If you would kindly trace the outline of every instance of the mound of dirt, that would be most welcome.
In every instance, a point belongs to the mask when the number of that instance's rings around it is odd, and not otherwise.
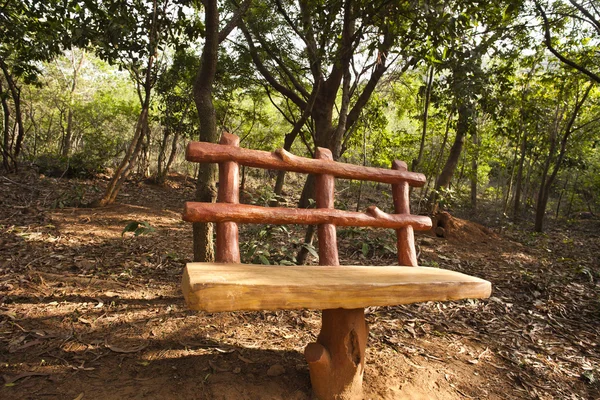
[[[432,218],[433,225],[430,232],[433,236],[442,237],[454,242],[472,243],[485,242],[492,240],[498,240],[499,238],[495,233],[486,227],[477,223],[455,217],[447,212],[443,211],[435,214]]]

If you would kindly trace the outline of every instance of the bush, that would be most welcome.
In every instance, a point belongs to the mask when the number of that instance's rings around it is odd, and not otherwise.
[[[71,157],[65,157],[52,154],[44,154],[37,157],[33,163],[38,168],[38,172],[47,176],[52,177],[79,178],[87,178],[92,177],[104,170],[103,164],[103,160],[93,156],[87,155],[82,152],[73,154]]]

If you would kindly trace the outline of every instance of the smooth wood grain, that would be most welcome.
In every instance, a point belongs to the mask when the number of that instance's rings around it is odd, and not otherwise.
[[[337,226],[351,226],[374,227],[396,229],[406,226],[411,226],[416,230],[429,230],[432,225],[430,217],[405,214],[388,214],[373,206],[369,207],[364,213],[329,209],[296,209],[280,207],[265,207],[241,204],[186,202],[183,214],[183,220],[190,222],[218,222],[233,221],[239,223],[284,224],[318,225],[323,224],[333,224]]]
[[[186,160],[194,162],[211,163],[219,163],[225,161],[234,161],[242,165],[260,168],[282,170],[313,174],[329,174],[339,178],[375,181],[385,183],[399,183],[406,180],[411,186],[423,186],[427,180],[423,174],[406,171],[398,171],[387,169],[361,166],[333,161],[314,159],[296,156],[282,149],[271,152],[262,151],[205,142],[189,142],[186,151]]]
[[[418,264],[415,246],[414,235],[414,230],[412,226],[406,226],[396,230],[397,238],[397,254],[399,265],[410,266],[417,266]],[[392,192],[395,211],[398,214],[410,214],[410,190],[409,185],[405,182],[392,185]],[[400,171],[406,171],[407,165],[404,161],[395,160],[392,165],[392,169]]]
[[[239,232],[237,223],[230,221],[216,223],[216,244],[215,259],[218,262],[231,263],[240,263],[239,240]],[[230,160],[219,163],[219,184],[217,200],[220,203],[239,204],[239,164]],[[239,146],[239,137],[230,133],[224,132],[221,137],[220,141],[220,145]]]
[[[491,282],[454,271],[423,267],[311,266],[268,266],[245,264],[188,263],[185,269],[182,287],[187,304],[192,309],[212,312],[250,310],[361,308],[369,306],[387,306],[428,301],[442,301],[469,298],[488,298],[491,292]]]

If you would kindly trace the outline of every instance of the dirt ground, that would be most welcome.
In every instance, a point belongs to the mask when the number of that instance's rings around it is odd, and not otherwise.
[[[311,399],[309,375],[302,353],[305,346],[316,339],[320,325],[319,311],[244,312],[211,314],[186,310],[179,287],[183,265],[191,259],[191,226],[180,219],[183,201],[193,199],[193,182],[176,176],[164,188],[146,183],[127,183],[116,204],[103,209],[71,207],[92,200],[104,186],[106,181],[62,180],[25,172],[18,175],[0,176],[0,376],[0,399]],[[545,235],[537,235],[515,229],[488,229],[464,220],[455,219],[445,226],[446,238],[417,235],[420,265],[451,269],[488,279],[494,285],[491,299],[369,308],[366,315],[370,330],[364,382],[366,399],[600,399],[600,261],[600,220],[568,220],[550,227]],[[394,232],[347,229],[339,231],[340,261],[345,264],[381,265],[394,264]],[[297,250],[303,232],[298,226],[275,232],[261,226],[242,230],[243,253],[249,260],[260,255],[281,259]],[[391,199],[373,189],[360,200],[364,207],[373,203],[389,211]],[[129,221],[147,222],[153,231],[143,235],[122,234]],[[356,206],[350,186],[339,189],[340,206],[351,209]],[[245,200],[258,202],[265,199],[258,183]]]

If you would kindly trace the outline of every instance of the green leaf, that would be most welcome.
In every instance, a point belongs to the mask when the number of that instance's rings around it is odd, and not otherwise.
[[[303,247],[306,248],[309,253],[313,256],[317,258],[318,258],[318,254],[314,246],[310,244],[305,243],[304,245],[303,243]]]
[[[128,232],[135,232],[138,228],[139,224],[140,223],[136,221],[132,221],[126,225],[122,232],[121,236]]]
[[[362,244],[362,249],[361,249],[363,256],[367,257],[367,256],[369,252],[370,248],[369,244],[365,242],[365,243]]]
[[[130,221],[125,227],[121,234],[123,237],[126,232],[132,232],[136,237],[142,235],[150,233],[156,229],[152,228],[149,223],[145,221],[142,222],[138,221]]]
[[[261,264],[266,265],[270,265],[270,263],[268,259],[263,255],[261,254],[258,256],[261,263]]]

